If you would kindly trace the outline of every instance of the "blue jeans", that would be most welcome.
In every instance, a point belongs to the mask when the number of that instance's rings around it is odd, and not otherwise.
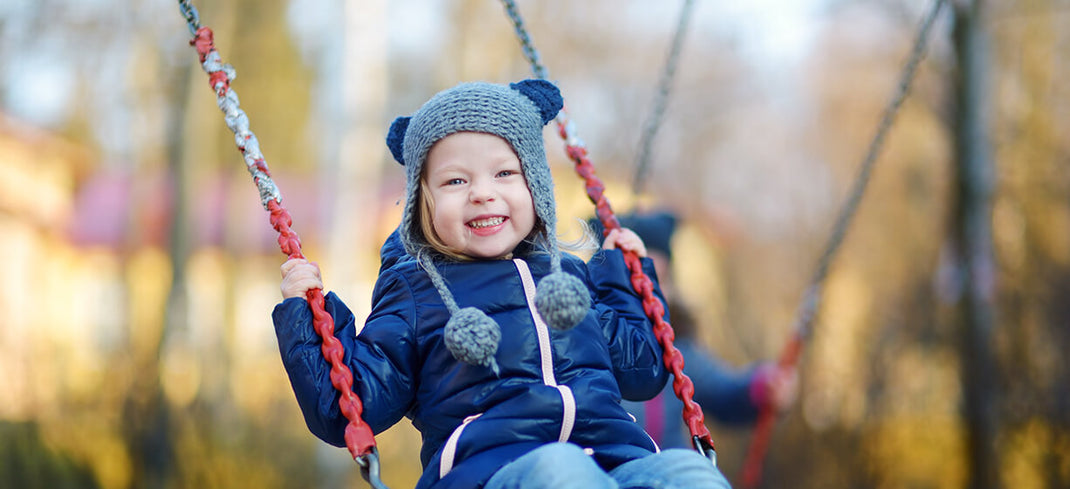
[[[485,484],[485,489],[679,489],[727,489],[731,486],[718,469],[705,457],[693,450],[681,449],[670,449],[622,464],[608,473],[603,470],[578,446],[566,443],[553,443],[541,447],[528,453],[503,467]]]

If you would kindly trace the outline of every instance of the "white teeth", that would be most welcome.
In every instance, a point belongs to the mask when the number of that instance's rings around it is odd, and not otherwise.
[[[480,220],[474,220],[468,223],[468,226],[474,228],[482,228],[494,226],[498,225],[504,222],[505,218],[503,217],[494,217]]]

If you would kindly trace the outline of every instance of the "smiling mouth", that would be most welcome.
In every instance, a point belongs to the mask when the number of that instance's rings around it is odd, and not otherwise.
[[[474,220],[467,223],[468,226],[475,229],[479,229],[496,226],[502,224],[506,218],[501,216],[497,216],[499,217],[494,217],[483,219]]]

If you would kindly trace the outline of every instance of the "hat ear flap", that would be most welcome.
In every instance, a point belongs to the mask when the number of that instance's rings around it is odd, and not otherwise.
[[[390,126],[386,140],[388,146],[394,159],[404,167],[405,163],[403,156],[403,150],[405,134],[407,130],[411,117],[405,116],[397,118]]]
[[[509,84],[510,88],[518,91],[531,100],[539,108],[542,119],[544,125],[554,119],[563,106],[563,99],[558,88],[552,83],[548,81],[540,79],[528,79],[519,82]]]

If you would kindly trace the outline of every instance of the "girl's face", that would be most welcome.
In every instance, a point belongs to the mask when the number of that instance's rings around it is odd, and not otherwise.
[[[532,233],[536,221],[532,197],[521,169],[521,163],[510,144],[499,136],[475,132],[458,132],[437,141],[429,151],[425,165],[424,191],[429,192],[434,208],[431,218],[434,231],[444,244],[466,256],[479,259],[493,259],[504,258],[514,250],[518,244]]]

